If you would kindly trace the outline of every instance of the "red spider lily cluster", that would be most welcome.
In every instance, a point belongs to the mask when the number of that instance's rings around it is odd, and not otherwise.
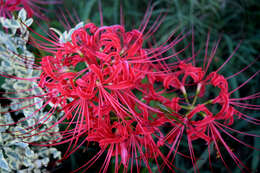
[[[188,61],[179,61],[172,65],[167,64],[163,61],[174,56],[162,57],[162,55],[182,39],[175,40],[168,45],[162,45],[157,48],[143,49],[144,34],[137,30],[126,32],[123,26],[118,25],[97,27],[92,23],[88,23],[83,27],[75,30],[71,36],[71,42],[59,43],[59,47],[53,56],[43,57],[41,64],[42,74],[37,84],[46,92],[45,99],[54,106],[53,111],[64,112],[64,116],[57,123],[68,121],[66,130],[61,133],[63,137],[61,143],[70,142],[70,146],[64,157],[67,157],[85,143],[95,142],[99,144],[100,150],[95,156],[80,169],[91,166],[102,154],[106,153],[106,159],[101,170],[106,171],[113,156],[115,157],[115,168],[117,173],[121,164],[126,169],[136,167],[139,172],[141,162],[152,172],[149,161],[154,160],[159,170],[167,166],[171,171],[175,169],[172,161],[177,153],[180,142],[186,136],[188,143],[188,155],[181,154],[191,160],[196,172],[196,158],[193,148],[192,142],[199,139],[204,140],[210,151],[212,143],[221,159],[228,168],[221,154],[220,145],[224,147],[238,166],[246,167],[236,156],[221,135],[220,131],[246,146],[250,146],[237,139],[224,129],[230,129],[235,117],[246,119],[251,118],[234,108],[244,106],[249,109],[259,109],[259,106],[240,103],[237,101],[259,98],[259,93],[241,99],[232,99],[231,94],[245,84],[234,90],[230,91],[226,77],[217,73],[223,66],[216,71],[207,74],[208,69],[214,55],[213,51],[208,61],[205,57],[203,67],[197,67]],[[218,90],[218,95],[209,97],[208,87]],[[168,148],[170,152],[166,154],[161,151],[162,146]],[[167,93],[175,93],[175,96],[165,97]],[[163,165],[159,166],[159,160],[163,160]],[[77,142],[83,137],[83,142]],[[254,123],[259,124],[258,119]],[[167,131],[163,130],[167,126]]]
[[[247,81],[234,90],[230,90],[227,80],[232,77],[226,78],[218,72],[223,66],[213,72],[207,72],[216,51],[217,45],[208,57],[206,51],[202,68],[195,65],[196,60],[194,55],[188,60],[179,60],[173,64],[169,64],[164,61],[174,57],[179,53],[164,57],[164,53],[173,48],[183,37],[178,36],[174,40],[171,36],[166,42],[156,48],[144,48],[143,43],[156,29],[156,25],[144,35],[146,24],[145,22],[142,31],[136,30],[126,31],[122,25],[104,26],[99,27],[92,23],[88,23],[83,27],[76,29],[71,36],[71,40],[64,43],[50,41],[57,46],[55,50],[50,49],[53,55],[43,57],[40,64],[35,64],[42,71],[40,77],[33,81],[44,91],[41,95],[29,98],[39,97],[46,101],[40,109],[44,109],[48,105],[52,105],[45,119],[58,113],[64,114],[52,127],[61,124],[66,124],[65,130],[59,132],[63,137],[55,141],[47,141],[55,144],[44,143],[39,145],[56,145],[68,142],[69,146],[64,158],[68,157],[82,145],[93,143],[97,143],[101,150],[89,161],[75,172],[81,169],[87,169],[95,163],[102,155],[106,154],[105,162],[99,171],[107,171],[112,158],[114,158],[115,172],[118,172],[121,167],[126,171],[135,169],[139,172],[143,164],[152,173],[151,160],[156,164],[159,171],[166,169],[175,172],[175,167],[173,161],[178,154],[191,160],[195,173],[197,169],[196,162],[197,161],[192,142],[201,139],[207,146],[209,150],[216,150],[224,165],[229,168],[221,154],[220,146],[224,147],[236,164],[242,169],[247,167],[239,159],[222,136],[221,132],[238,142],[248,147],[252,147],[228,133],[227,129],[242,134],[251,135],[231,128],[235,118],[242,119],[258,125],[260,121],[242,113],[239,108],[259,110],[260,106],[241,102],[241,101],[255,99],[260,97],[260,92],[246,97],[233,99],[230,95],[242,87],[259,72],[256,73]],[[179,145],[184,139],[188,142],[187,153],[179,152]],[[211,95],[211,89],[218,90],[218,95]],[[166,148],[168,152],[164,152],[162,148]],[[46,45],[37,44],[42,48]],[[42,119],[38,124],[44,123]]]
[[[49,0],[0,0],[0,16],[8,18],[10,18],[12,17],[12,13],[20,10],[23,8],[25,9],[29,17],[35,16],[42,19],[47,19],[43,14],[44,10],[45,11],[47,10],[43,8],[39,5],[56,4],[62,2],[58,0],[51,1]]]

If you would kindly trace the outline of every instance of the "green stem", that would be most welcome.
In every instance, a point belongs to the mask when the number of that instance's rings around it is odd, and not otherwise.
[[[192,108],[194,106],[197,100],[198,96],[200,92],[201,86],[200,82],[197,86],[196,93],[195,97],[194,98],[192,104]]]
[[[185,100],[187,103],[188,104],[190,105],[190,101],[189,103],[188,96],[186,90],[184,86],[183,86],[180,88],[184,96]]]

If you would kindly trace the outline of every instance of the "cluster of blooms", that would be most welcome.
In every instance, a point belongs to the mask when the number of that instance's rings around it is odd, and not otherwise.
[[[175,168],[172,161],[177,154],[192,160],[195,172],[197,170],[195,153],[193,147],[192,142],[200,139],[204,140],[210,151],[213,144],[224,164],[228,168],[221,154],[220,145],[222,144],[236,164],[241,167],[247,168],[238,158],[222,137],[221,131],[233,139],[249,147],[249,145],[231,135],[226,129],[243,134],[250,135],[230,128],[236,116],[258,125],[260,121],[240,112],[236,107],[240,107],[248,109],[259,110],[260,106],[242,102],[240,101],[260,98],[260,93],[241,98],[232,99],[230,95],[243,86],[259,72],[256,73],[247,81],[234,90],[230,91],[227,80],[219,71],[223,66],[217,70],[208,74],[208,70],[217,48],[215,47],[208,58],[206,52],[203,67],[196,67],[195,55],[186,60],[179,60],[173,64],[167,64],[165,60],[175,57],[178,53],[165,57],[163,53],[167,52],[183,39],[180,35],[175,38],[171,37],[163,44],[155,48],[143,48],[143,43],[157,28],[155,23],[147,33],[143,33],[148,22],[143,22],[141,30],[133,30],[126,32],[123,26],[119,25],[97,27],[94,23],[90,23],[76,28],[71,33],[69,41],[56,41],[44,38],[56,46],[54,50],[46,46],[47,44],[36,43],[38,47],[51,51],[53,55],[43,57],[40,63],[33,64],[42,72],[40,76],[30,80],[38,85],[43,90],[37,95],[26,98],[30,99],[38,97],[44,100],[44,104],[39,109],[49,109],[40,123],[44,123],[59,112],[63,113],[62,117],[46,130],[42,131],[44,135],[52,128],[61,124],[66,124],[65,130],[59,132],[63,137],[47,142],[43,142],[39,145],[56,145],[68,142],[69,146],[64,158],[66,158],[84,144],[99,143],[100,150],[94,157],[76,171],[85,168],[87,169],[106,152],[106,158],[100,171],[106,172],[113,156],[115,160],[115,173],[123,166],[125,171],[136,169],[139,173],[142,164],[152,173],[151,159],[156,164],[159,171],[166,167],[173,172]],[[178,151],[179,145],[185,135],[188,142],[188,155]],[[217,96],[211,95],[211,88],[218,91]],[[163,150],[165,146],[168,151],[167,155]],[[19,80],[20,78],[12,77]]]
[[[39,86],[45,90],[46,96],[46,100],[54,105],[54,111],[62,111],[66,114],[59,121],[70,120],[68,127],[73,126],[73,130],[63,132],[63,140],[76,141],[82,136],[87,136],[84,141],[93,142],[98,142],[101,148],[101,152],[95,157],[99,157],[106,149],[109,152],[107,161],[104,165],[105,171],[112,156],[121,157],[121,163],[126,166],[129,164],[129,159],[138,157],[136,152],[130,152],[137,149],[142,160],[144,160],[149,168],[148,159],[159,157],[152,154],[151,152],[160,154],[157,145],[153,140],[152,134],[159,130],[149,119],[149,111],[158,111],[142,102],[136,97],[132,91],[139,88],[146,74],[153,73],[153,64],[149,61],[156,53],[159,49],[149,50],[142,49],[143,34],[137,30],[126,32],[123,27],[119,25],[98,27],[91,22],[73,32],[71,36],[71,42],[62,43],[58,49],[54,56],[44,56],[41,62],[42,73],[38,82]],[[161,47],[160,49],[167,49],[167,47]],[[116,166],[118,170],[118,160]],[[149,58],[148,55],[154,55]]]
[[[158,58],[182,39],[173,40],[169,45],[163,45],[156,48],[145,49],[142,47],[145,34],[137,30],[126,32],[123,26],[118,25],[97,27],[93,23],[89,23],[84,26],[75,29],[71,35],[71,40],[63,43],[58,43],[58,48],[54,55],[43,57],[41,63],[41,75],[37,83],[45,92],[45,99],[54,106],[52,112],[63,111],[64,115],[56,124],[60,124],[68,120],[66,130],[62,132],[63,138],[59,143],[70,142],[70,146],[65,156],[66,158],[85,142],[97,142],[101,148],[97,155],[82,167],[88,167],[106,151],[107,157],[101,170],[106,171],[112,156],[115,156],[115,168],[117,172],[120,166],[124,165],[125,169],[136,166],[138,171],[143,162],[151,173],[152,171],[149,160],[154,160],[160,170],[159,159],[163,160],[166,166],[173,170],[173,163],[169,161],[172,155],[174,159],[184,132],[187,136],[189,155],[196,171],[196,160],[192,145],[192,140],[203,139],[210,149],[212,142],[227,168],[219,147],[220,143],[224,146],[237,165],[245,166],[236,156],[221,135],[220,131],[243,144],[248,145],[234,137],[224,129],[233,124],[235,116],[251,121],[251,118],[235,109],[235,106],[258,109],[260,105],[252,105],[238,102],[238,101],[259,98],[259,93],[247,97],[232,99],[230,95],[245,84],[230,92],[226,78],[218,73],[221,68],[214,72],[206,74],[214,53],[211,53],[211,57],[207,64],[205,59],[203,68],[195,66],[187,61],[180,61],[171,66],[163,62],[173,56]],[[208,87],[218,90],[218,96],[210,98]],[[170,149],[166,156],[161,150],[161,146],[166,146]],[[165,96],[168,92],[176,94],[170,98]],[[84,140],[78,145],[78,141],[83,136]],[[168,127],[168,131],[162,129]]]

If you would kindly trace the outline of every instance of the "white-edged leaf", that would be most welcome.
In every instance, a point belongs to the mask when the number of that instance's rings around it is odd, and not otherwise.
[[[26,20],[26,16],[27,14],[25,9],[24,8],[20,10],[18,14],[18,18],[19,18],[24,22]]]
[[[2,150],[0,150],[0,168],[1,168],[9,172],[11,171],[7,162],[3,156]]]
[[[25,155],[28,157],[33,157],[34,156],[34,152],[28,147],[26,147],[25,151]]]
[[[30,19],[26,20],[25,24],[28,28],[33,22],[33,19],[32,18],[28,18]]]

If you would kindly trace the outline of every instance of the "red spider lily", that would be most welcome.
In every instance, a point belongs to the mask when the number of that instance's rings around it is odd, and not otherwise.
[[[0,0],[0,16],[4,17],[11,18],[13,12],[21,10],[23,8],[25,9],[28,15],[28,17],[32,17],[35,16],[41,19],[42,19],[46,20],[47,18],[42,14],[47,10],[43,8],[40,5],[56,4],[62,2],[59,0],[44,0],[46,1],[40,0]]]
[[[88,141],[94,141],[99,143],[102,152],[95,156],[98,157],[106,150],[108,151],[106,159],[103,166],[100,171],[106,172],[110,161],[112,156],[115,156],[115,170],[117,173],[121,163],[123,164],[126,171],[131,165],[131,171],[133,171],[133,165],[134,167],[133,161],[136,160],[137,172],[141,171],[140,170],[139,163],[144,162],[146,166],[149,170],[149,172],[152,172],[148,160],[151,159],[158,159],[159,156],[163,156],[153,139],[151,135],[154,133],[155,129],[153,126],[146,128],[139,124],[135,128],[134,121],[127,121],[124,125],[120,123],[116,122],[112,125],[103,122],[101,127],[92,131],[87,138]],[[84,167],[93,164],[91,161],[82,166]],[[120,164],[118,164],[119,160],[119,155],[121,159]],[[113,128],[114,132],[111,132]]]
[[[70,145],[65,158],[75,151],[77,142],[77,137],[83,134],[87,136],[84,141],[90,142],[93,141],[99,143],[101,150],[95,158],[97,160],[106,149],[108,151],[107,158],[101,170],[106,171],[112,156],[116,156],[116,160],[120,154],[122,163],[127,168],[130,160],[136,159],[137,168],[138,172],[140,168],[138,165],[141,161],[145,162],[147,168],[151,171],[148,161],[151,158],[157,161],[158,157],[162,158],[169,167],[171,167],[167,160],[160,151],[151,134],[159,132],[158,127],[163,123],[153,123],[149,125],[149,111],[158,112],[159,111],[141,102],[131,91],[141,85],[141,80],[148,74],[153,73],[152,68],[154,65],[148,60],[155,57],[161,48],[163,53],[168,47],[162,47],[158,48],[155,56],[149,49],[142,49],[143,34],[137,30],[126,32],[123,27],[119,25],[98,27],[90,23],[81,28],[77,29],[71,36],[71,42],[59,43],[59,49],[54,56],[47,56],[43,58],[41,63],[42,73],[38,85],[46,91],[48,100],[54,104],[61,107],[60,111],[64,111],[67,119],[72,121],[76,121],[76,126],[72,132],[65,131],[60,133],[64,136],[62,141],[57,144],[70,140]],[[162,134],[156,137],[162,141]],[[93,165],[88,162],[83,167]],[[118,170],[118,162],[116,161],[115,166]],[[113,128],[117,132],[111,132]],[[133,162],[130,164],[133,170]],[[113,126],[110,120],[114,121]],[[64,121],[63,117],[60,121]],[[146,151],[142,151],[144,147]]]
[[[238,142],[250,148],[255,148],[238,139],[226,130],[256,137],[260,137],[259,135],[245,133],[234,129],[230,126],[234,123],[234,118],[243,119],[254,124],[259,125],[259,120],[242,113],[239,108],[242,108],[252,110],[259,110],[260,106],[252,104],[238,102],[238,101],[249,100],[253,100],[259,98],[259,93],[254,94],[243,98],[233,99],[231,96],[234,92],[242,87],[260,72],[257,72],[245,82],[231,92],[227,80],[237,75],[247,69],[249,66],[228,78],[226,78],[222,75],[218,74],[218,72],[229,60],[233,56],[233,53],[219,69],[206,75],[209,66],[215,53],[217,47],[215,47],[207,64],[204,62],[203,68],[194,66],[190,63],[181,62],[176,66],[171,67],[167,66],[162,69],[168,69],[168,73],[156,75],[155,74],[152,81],[160,81],[166,89],[170,89],[178,95],[171,99],[161,96],[167,90],[155,91],[153,88],[153,92],[146,92],[147,96],[145,98],[147,102],[156,101],[161,110],[165,111],[165,115],[169,120],[165,122],[171,123],[172,129],[169,131],[164,140],[170,149],[167,158],[170,158],[171,154],[174,160],[177,153],[187,158],[190,158],[194,167],[194,172],[198,171],[197,162],[192,142],[198,139],[203,139],[208,146],[209,154],[209,160],[210,158],[210,152],[212,144],[214,144],[216,150],[227,169],[229,168],[220,149],[221,144],[227,151],[236,164],[242,171],[243,167],[249,171],[245,164],[240,161],[226,141],[225,141],[221,132]],[[178,152],[178,149],[186,130],[189,154],[185,154]],[[210,98],[203,99],[208,91],[206,90],[210,86],[216,88],[219,92],[217,96]],[[194,91],[194,86],[198,88]],[[202,102],[199,100],[205,100]]]

